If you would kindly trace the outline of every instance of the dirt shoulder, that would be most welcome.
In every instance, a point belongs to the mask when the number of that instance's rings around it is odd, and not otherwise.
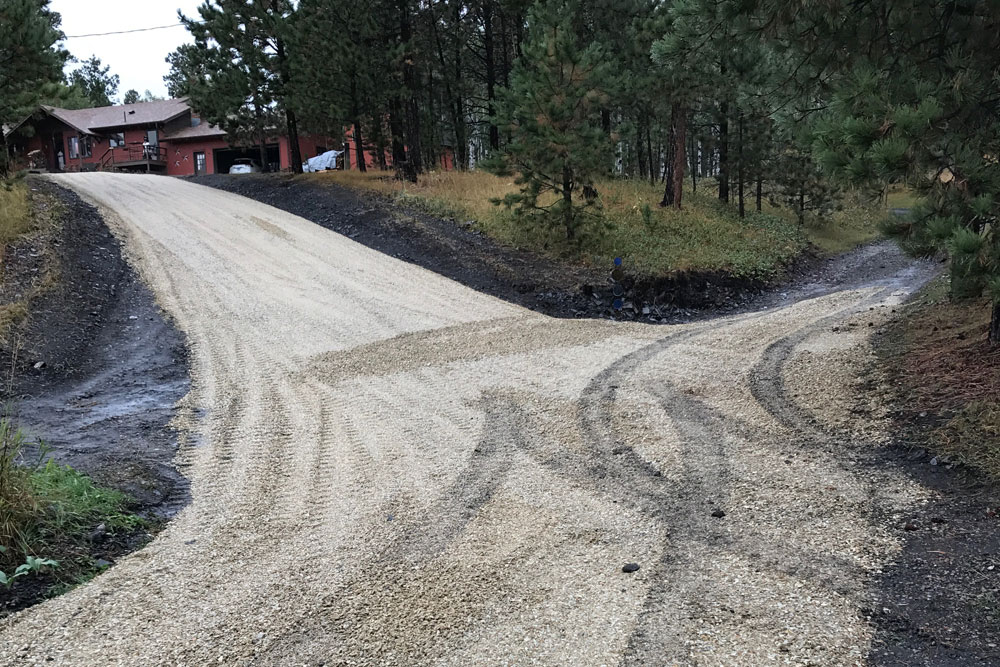
[[[13,379],[9,398],[16,407],[15,420],[31,438],[45,442],[51,458],[91,477],[99,485],[123,491],[135,500],[128,510],[150,520],[144,525],[128,533],[106,534],[97,525],[89,548],[73,557],[92,560],[102,568],[149,541],[150,531],[188,502],[188,481],[172,466],[178,439],[169,426],[176,402],[187,393],[189,382],[184,338],[159,309],[152,294],[125,260],[119,242],[106,227],[98,211],[71,192],[41,179],[29,180],[35,205],[49,208],[53,217],[46,229],[7,248],[3,270],[4,304],[32,295],[26,303],[27,317],[7,340],[0,353],[3,377]],[[66,583],[55,577],[30,584],[23,582],[3,593],[3,612],[13,611],[48,595],[53,583]]]
[[[31,187],[55,198],[64,206],[63,222],[51,244],[58,278],[30,306],[31,313],[24,326],[14,374],[13,395],[18,402],[20,423],[46,442],[56,459],[90,475],[97,481],[130,494],[152,515],[167,516],[184,504],[187,483],[171,464],[176,448],[176,436],[167,428],[176,402],[186,393],[189,384],[184,339],[156,304],[154,296],[123,257],[121,244],[107,228],[99,212],[72,192],[42,180],[32,180]],[[28,245],[12,251],[20,256],[39,254]],[[10,373],[10,350],[3,354],[4,374]]]
[[[553,317],[583,317],[670,323],[689,320],[696,315],[721,314],[746,308],[777,282],[803,277],[823,262],[808,252],[786,270],[780,280],[774,281],[734,277],[723,272],[694,272],[656,280],[631,278],[627,269],[621,284],[624,309],[614,310],[615,286],[610,277],[613,266],[595,270],[508,247],[464,224],[400,206],[377,194],[361,192],[329,183],[277,174],[252,175],[204,175],[187,180],[238,194],[297,215],[348,237],[368,247],[428,269],[481,292]]]
[[[946,297],[946,280],[942,277],[923,291],[875,338],[876,360],[887,374],[889,393],[881,399],[890,403],[896,440],[875,464],[893,467],[928,490],[927,501],[908,514],[892,518],[906,536],[902,552],[876,582],[876,600],[868,613],[877,633],[869,663],[890,666],[918,664],[953,665],[992,665],[1000,663],[1000,490],[996,475],[1000,435],[990,418],[990,404],[997,410],[1000,369],[997,354],[984,340],[989,311],[976,304],[951,304]]]

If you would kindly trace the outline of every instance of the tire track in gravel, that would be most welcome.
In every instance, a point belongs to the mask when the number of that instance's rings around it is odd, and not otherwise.
[[[481,586],[448,590],[448,584],[437,583],[436,568],[462,567],[439,560],[493,496],[511,469],[514,451],[525,448],[534,431],[530,418],[521,408],[516,396],[484,395],[480,400],[485,417],[481,438],[462,471],[418,522],[397,521],[392,539],[382,549],[375,561],[366,564],[361,576],[349,579],[321,599],[322,617],[318,623],[296,628],[276,641],[251,664],[267,665],[292,664],[287,655],[296,654],[294,664],[302,664],[301,659],[338,664],[420,664],[443,652],[446,637],[474,624],[486,604],[501,599],[505,578],[500,572],[468,563],[469,578]],[[439,639],[414,643],[413,636],[423,634]]]
[[[548,320],[472,292],[425,271],[387,258],[294,217],[237,197],[167,179],[82,174],[66,180],[119,213],[135,256],[193,345],[191,409],[204,416],[180,458],[192,480],[192,502],[151,546],[83,588],[9,621],[0,639],[0,662],[72,664],[268,665],[293,664],[591,664],[698,661],[708,664],[767,664],[774,639],[803,615],[802,644],[783,657],[800,663],[843,664],[863,642],[851,596],[838,583],[858,572],[846,549],[827,549],[797,534],[808,520],[767,515],[824,500],[801,471],[771,470],[789,435],[754,402],[744,376],[775,343],[868,295],[863,292],[685,328],[661,329],[604,322]],[[817,522],[821,538],[858,526],[852,504]],[[733,611],[717,641],[699,639],[723,606]],[[724,523],[711,518],[706,500],[734,507]],[[644,566],[634,577],[620,573],[622,558],[635,556]],[[670,432],[647,443],[629,429],[632,418],[650,433]],[[719,645],[739,658],[727,661],[710,651]],[[828,583],[824,569],[840,573]]]

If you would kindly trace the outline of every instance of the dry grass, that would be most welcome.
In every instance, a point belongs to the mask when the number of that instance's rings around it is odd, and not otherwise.
[[[60,278],[57,259],[51,242],[64,214],[63,205],[54,197],[43,192],[31,192],[23,180],[0,181],[0,255],[4,260],[4,272],[0,274],[0,344],[10,347],[19,327],[28,317],[32,300],[57,284]],[[42,270],[19,288],[20,298],[10,300],[8,285],[1,281],[10,280],[12,268],[5,263],[9,261],[8,246],[24,240],[30,240],[35,251],[40,252],[43,258]]]
[[[21,181],[6,182],[0,181],[0,249],[6,245],[31,230],[33,226],[33,220],[27,186]]]
[[[658,187],[634,181],[607,181],[597,185],[607,229],[581,246],[569,246],[557,231],[525,227],[507,210],[490,202],[516,190],[513,180],[481,172],[441,172],[424,175],[417,185],[397,181],[385,173],[348,171],[317,174],[310,178],[355,188],[376,191],[399,202],[438,215],[474,221],[480,230],[506,244],[591,265],[605,266],[620,255],[632,271],[640,275],[663,276],[681,272],[720,271],[743,277],[768,278],[805,248],[805,237],[794,223],[776,215],[752,213],[741,221],[733,210],[703,192],[685,194],[685,210],[661,209],[656,205],[663,194]]]
[[[930,419],[938,424],[930,436],[930,446],[937,451],[1000,478],[1000,346],[991,346],[986,339],[991,304],[985,299],[954,303],[948,299],[946,278],[937,281],[909,306],[897,328],[899,339],[899,348],[892,362],[903,391],[903,411],[908,421],[916,423]]]

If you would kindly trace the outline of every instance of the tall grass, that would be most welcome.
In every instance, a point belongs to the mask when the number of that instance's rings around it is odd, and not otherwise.
[[[0,248],[31,230],[33,221],[27,187],[22,180],[15,181],[0,181]]]
[[[29,542],[29,535],[33,521],[40,510],[31,486],[32,467],[24,465],[23,457],[25,452],[26,440],[23,432],[15,426],[7,416],[0,419],[0,545],[3,556],[22,551],[25,544]],[[6,559],[0,557],[0,564]]]
[[[118,529],[130,530],[142,524],[142,519],[126,512],[131,499],[122,492],[96,485],[89,477],[69,467],[45,459],[48,451],[43,443],[30,441],[8,416],[0,419],[0,571],[17,565],[29,556],[58,555],[67,550],[65,545],[78,543],[87,536],[97,523],[103,523],[110,533]]]
[[[422,176],[418,184],[403,183],[382,172],[326,172],[312,176],[316,180],[379,192],[397,201],[435,214],[474,222],[481,231],[507,244],[597,266],[608,266],[614,257],[623,257],[633,274],[660,277],[689,271],[723,271],[742,277],[768,277],[805,248],[805,236],[792,221],[769,213],[751,213],[742,221],[733,210],[707,194],[686,192],[684,210],[659,209],[660,189],[645,182],[610,180],[597,184],[605,225],[603,233],[589,236],[582,245],[568,244],[559,231],[524,225],[509,210],[491,203],[516,189],[513,179],[494,176],[483,172],[439,172]]]

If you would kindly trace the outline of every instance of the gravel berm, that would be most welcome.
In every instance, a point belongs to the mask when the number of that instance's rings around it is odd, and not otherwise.
[[[190,480],[191,501],[151,544],[85,586],[5,620],[0,645],[0,663],[23,665],[279,665],[548,664],[849,665],[863,662],[874,632],[863,611],[873,605],[872,583],[900,551],[907,535],[893,519],[925,501],[929,490],[892,470],[867,464],[889,436],[884,414],[854,415],[856,381],[870,364],[869,333],[936,270],[883,249],[869,269],[758,312],[673,327],[550,318],[471,290],[422,268],[384,255],[295,216],[232,194],[164,177],[93,173],[61,176],[57,181],[97,204],[138,270],[189,341],[192,383],[176,424],[187,431],[177,461]]]

